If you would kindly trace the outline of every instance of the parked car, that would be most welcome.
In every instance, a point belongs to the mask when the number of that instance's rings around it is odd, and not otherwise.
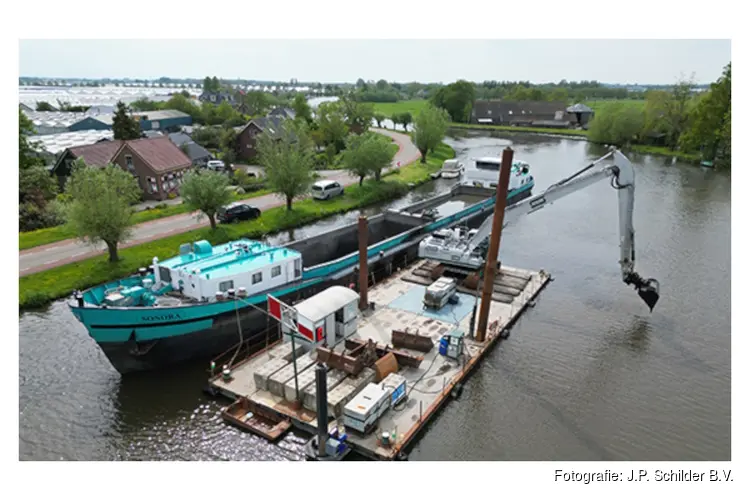
[[[245,204],[232,204],[219,210],[217,217],[220,223],[230,223],[254,219],[261,215],[261,211],[259,208]]]
[[[314,183],[312,187],[312,197],[321,200],[326,200],[344,193],[344,189],[342,185],[336,181],[326,180],[322,180]]]
[[[223,161],[217,160],[211,160],[207,162],[205,169],[206,168],[218,172],[222,172],[227,171],[232,169],[228,168]]]

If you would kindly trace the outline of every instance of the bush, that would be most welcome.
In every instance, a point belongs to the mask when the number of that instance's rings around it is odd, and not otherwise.
[[[173,199],[177,198],[177,196],[174,192],[170,192],[167,197],[169,200],[173,200]]]

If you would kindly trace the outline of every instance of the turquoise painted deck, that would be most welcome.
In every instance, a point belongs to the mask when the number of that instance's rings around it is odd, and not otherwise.
[[[473,296],[462,293],[455,294],[459,299],[458,304],[452,304],[448,303],[439,310],[435,310],[424,307],[423,303],[423,299],[426,287],[419,285],[414,285],[410,290],[389,303],[388,307],[402,310],[431,318],[453,324],[459,323],[470,314],[474,306],[476,300]]]
[[[301,253],[289,248],[269,246],[261,242],[245,239],[216,246],[212,248],[210,253],[193,252],[171,258],[159,263],[160,266],[173,270],[180,269],[190,273],[195,272],[205,279],[216,279],[265,268],[275,261],[288,260],[301,257]],[[243,249],[241,245],[246,245],[247,249]]]

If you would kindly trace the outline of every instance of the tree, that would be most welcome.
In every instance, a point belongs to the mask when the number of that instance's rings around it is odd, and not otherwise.
[[[627,145],[638,140],[639,133],[644,129],[645,115],[639,108],[620,102],[613,102],[599,108],[589,126],[588,136],[591,141],[603,144],[611,144],[619,146]]]
[[[307,101],[303,93],[297,93],[294,98],[292,102],[292,108],[295,112],[295,118],[304,120],[308,125],[312,124],[313,120],[312,115],[312,110]]]
[[[689,150],[702,150],[704,159],[713,160],[718,159],[721,164],[726,166],[731,164],[731,63],[725,67],[722,75],[716,82],[712,83],[708,91],[704,93],[691,113],[691,125],[680,139],[680,145]]]
[[[339,100],[338,104],[344,116],[350,131],[359,134],[366,132],[371,125],[374,113],[374,109],[371,103],[360,103],[356,101],[349,96],[345,96]]]
[[[232,200],[231,192],[227,189],[230,185],[229,177],[221,173],[208,170],[194,170],[185,175],[180,190],[180,194],[183,200],[191,209],[200,211],[199,218],[207,215],[212,229],[216,229],[216,215],[218,211]]]
[[[46,111],[55,111],[54,107],[52,105],[45,101],[38,101],[36,105],[36,111],[41,111],[39,112]]]
[[[378,128],[382,128],[382,122],[386,120],[386,116],[381,113],[374,113],[373,118],[376,122]]]
[[[252,116],[256,116],[265,114],[270,105],[269,94],[261,91],[248,91],[242,98],[246,113]]]
[[[133,176],[116,165],[109,165],[104,168],[90,168],[78,159],[72,169],[72,174],[66,185],[66,191],[70,200],[66,208],[68,222],[77,236],[91,245],[103,241],[107,246],[110,262],[118,261],[118,245],[129,237],[132,212],[131,205],[138,201],[141,193],[137,181]]]
[[[273,135],[266,133],[261,134],[257,141],[257,150],[260,163],[265,169],[267,183],[271,190],[285,198],[287,210],[291,211],[293,200],[306,194],[313,182],[314,158],[312,145],[307,126],[303,123],[292,121],[285,121],[277,134]]]
[[[35,144],[29,142],[27,137],[36,133],[32,122],[19,108],[19,168],[23,170],[29,167],[42,164],[41,159],[35,154],[34,149]]]
[[[428,104],[419,114],[415,120],[414,129],[414,141],[422,156],[421,163],[426,163],[427,155],[428,151],[433,150],[443,139],[450,123],[450,116],[446,110]]]
[[[349,133],[349,129],[340,108],[333,103],[322,103],[318,109],[318,128],[322,134],[325,145],[334,145],[337,153],[344,149],[346,137]]]
[[[391,141],[385,136],[375,133],[370,133],[366,134],[349,136],[347,140],[347,146],[342,155],[342,161],[346,168],[353,174],[359,177],[359,184],[362,185],[364,178],[368,175],[373,175],[378,182],[381,177],[382,170],[390,166],[395,152],[391,147]]]
[[[238,156],[237,151],[237,131],[232,128],[226,128],[221,133],[219,141],[222,154],[222,160],[228,165],[229,165],[235,162]]]
[[[112,126],[115,140],[129,140],[141,138],[141,133],[140,124],[134,119],[130,117],[129,110],[122,101],[118,101],[113,118],[113,124]]]
[[[387,81],[383,79],[381,79],[377,81],[376,86],[377,89],[382,91],[388,89],[389,86]]]
[[[203,90],[206,92],[210,92],[213,90],[211,77],[207,76],[204,78],[203,85]]]
[[[453,122],[468,122],[470,118],[475,98],[475,89],[474,84],[464,80],[460,80],[438,90],[431,100],[434,106],[447,110]]]
[[[413,122],[413,118],[410,112],[404,112],[397,115],[397,123],[399,123],[404,127],[404,131],[408,131],[408,125]]]

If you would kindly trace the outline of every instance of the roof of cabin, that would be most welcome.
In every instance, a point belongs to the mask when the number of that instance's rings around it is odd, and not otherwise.
[[[204,279],[211,279],[230,278],[235,275],[250,272],[264,268],[275,262],[298,258],[302,255],[293,249],[282,247],[276,247],[257,241],[243,239],[212,247],[210,253],[201,254],[192,252],[176,256],[159,263],[161,267],[193,273]]]
[[[298,314],[314,323],[326,317],[340,309],[350,302],[359,300],[358,292],[342,286],[333,286],[295,305],[295,308]]]

